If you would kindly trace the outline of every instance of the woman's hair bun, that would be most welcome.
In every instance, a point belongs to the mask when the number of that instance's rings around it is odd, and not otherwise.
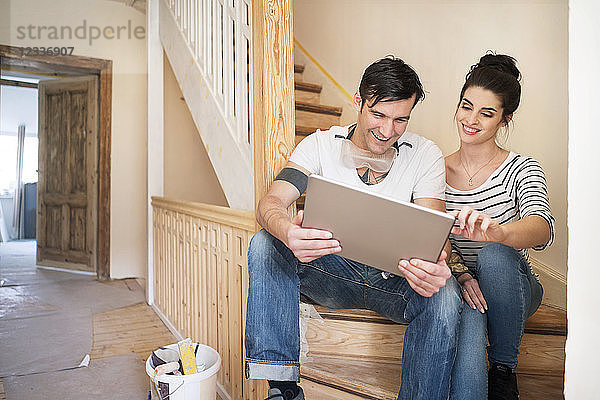
[[[511,75],[518,81],[522,78],[519,70],[516,65],[516,59],[508,55],[496,54],[489,52],[480,58],[479,62],[473,66],[472,65],[471,71],[472,71],[478,68],[482,68],[486,67],[495,69],[499,71],[507,73]]]

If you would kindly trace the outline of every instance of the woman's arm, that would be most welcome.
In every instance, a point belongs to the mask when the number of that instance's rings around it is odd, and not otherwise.
[[[490,217],[465,205],[460,211],[449,212],[455,216],[460,224],[453,228],[452,233],[463,236],[469,240],[487,242],[498,242],[519,249],[531,248],[544,245],[549,242],[551,235],[551,229],[547,221],[539,215],[529,215],[517,221],[501,225]]]
[[[519,249],[531,248],[543,245],[550,241],[551,233],[550,227],[545,219],[537,215],[529,215],[519,220],[503,225],[502,226],[505,231],[505,240],[500,243]]]
[[[553,242],[553,229],[554,219],[551,214],[547,193],[545,175],[539,163],[531,158],[522,158],[520,163],[515,165],[515,175],[516,181],[513,187],[507,187],[506,190],[514,194],[514,200],[521,219],[501,225],[486,215],[467,206],[458,211],[450,212],[458,218],[459,226],[454,228],[452,232],[474,241],[498,242],[519,249],[532,248],[536,250],[542,250]]]

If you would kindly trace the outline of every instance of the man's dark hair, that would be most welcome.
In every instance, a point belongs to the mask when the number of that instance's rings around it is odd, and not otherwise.
[[[379,60],[367,67],[363,74],[359,87],[359,91],[362,101],[361,108],[369,100],[368,106],[372,107],[381,101],[383,102],[403,100],[408,99],[415,93],[415,104],[424,99],[425,95],[422,85],[418,76],[414,69],[402,60],[393,56],[389,56]]]

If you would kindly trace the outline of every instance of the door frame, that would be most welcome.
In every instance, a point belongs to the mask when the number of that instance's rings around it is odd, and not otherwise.
[[[33,73],[61,75],[68,74],[76,74],[97,75],[99,80],[99,98],[98,163],[97,231],[96,256],[96,272],[98,280],[110,280],[110,194],[111,172],[111,133],[112,111],[112,61],[103,59],[79,56],[39,56],[25,55],[22,47],[9,46],[0,44],[0,65],[3,69],[6,66]]]

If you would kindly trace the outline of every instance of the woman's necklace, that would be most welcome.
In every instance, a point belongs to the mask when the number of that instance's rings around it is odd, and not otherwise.
[[[461,164],[465,172],[469,179],[468,180],[468,184],[469,186],[473,186],[473,179],[484,167],[488,166],[491,162],[496,156],[498,152],[498,148],[497,148],[495,153],[494,154],[489,160],[488,162],[481,167],[474,173],[473,174],[469,174],[469,173],[463,162],[462,156],[462,152],[459,151],[459,156]]]

